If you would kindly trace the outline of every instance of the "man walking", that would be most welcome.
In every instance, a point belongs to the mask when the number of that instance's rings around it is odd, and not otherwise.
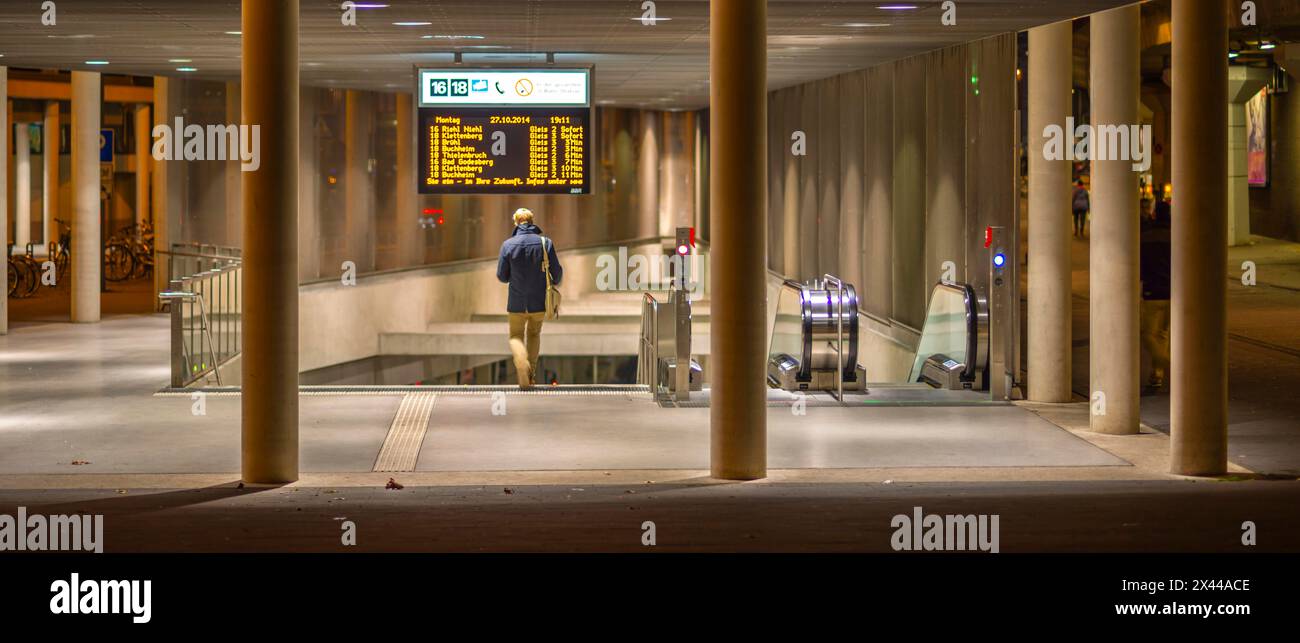
[[[514,228],[510,237],[504,241],[501,247],[497,271],[498,280],[509,285],[507,309],[509,322],[509,343],[520,387],[526,389],[535,385],[540,347],[540,335],[545,315],[548,278],[543,266],[544,256],[549,260],[550,281],[558,286],[564,273],[551,240],[542,236],[542,231],[534,222],[534,212],[521,207],[513,215]]]

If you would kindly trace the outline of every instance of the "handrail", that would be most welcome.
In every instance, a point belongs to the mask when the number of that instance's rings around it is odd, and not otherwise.
[[[834,283],[837,290],[836,324],[837,328],[836,360],[837,366],[837,398],[842,405],[844,404],[843,393],[844,369],[843,330],[843,320],[844,316],[843,305],[844,284],[841,279],[826,272],[823,276],[823,280]]]
[[[639,373],[638,384],[647,384],[650,388],[652,395],[658,395],[656,388],[658,354],[657,356],[658,333],[658,302],[651,293],[643,293],[640,342],[640,349],[638,359]]]
[[[242,321],[242,300],[240,295],[242,276],[242,259],[232,256],[215,257],[199,253],[201,261],[211,259],[216,266],[183,276],[169,280],[169,290],[159,293],[160,300],[169,304],[171,319],[171,387],[182,388],[211,373],[221,386],[221,367],[240,354],[242,347],[240,332]],[[180,253],[173,251],[159,251],[174,258],[169,264],[169,273],[174,269],[177,257],[191,256],[196,253]]]

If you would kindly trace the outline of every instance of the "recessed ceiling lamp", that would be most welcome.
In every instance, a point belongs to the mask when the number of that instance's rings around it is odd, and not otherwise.
[[[242,31],[226,31],[225,34],[230,35],[242,36]]]
[[[420,37],[423,39],[432,39],[455,40],[481,40],[485,38],[485,36],[479,35],[449,35],[439,34],[437,35],[425,35]]]
[[[1235,51],[1229,51],[1228,54],[1228,58],[1230,59],[1234,59],[1238,57],[1239,53]]]
[[[397,22],[393,22],[392,25],[405,27],[410,26],[428,26],[432,24],[431,22],[423,21],[399,21]]]
[[[877,6],[877,9],[882,10],[896,11],[905,10],[912,10],[917,9],[917,5],[893,4],[889,4],[887,5],[881,5]]]
[[[193,72],[198,71],[197,68],[191,67],[178,67],[175,71],[184,72]]]
[[[85,65],[92,65],[99,66],[106,65],[110,64],[109,61],[101,60],[89,60],[85,61]]]
[[[1276,44],[1272,42],[1265,42],[1260,45],[1260,49],[1265,50],[1271,50],[1275,48]]]
[[[390,6],[387,4],[369,3],[354,3],[354,8],[361,9],[372,9],[387,8]]]
[[[829,24],[824,26],[833,26],[851,28],[861,28],[884,27],[892,26],[888,23],[880,23],[858,22],[849,22],[847,23]]]
[[[168,62],[173,63],[189,63],[193,60],[186,58],[175,58],[173,59],[169,59]]]
[[[670,17],[632,17],[627,19],[642,22],[651,22],[670,21],[673,19]]]

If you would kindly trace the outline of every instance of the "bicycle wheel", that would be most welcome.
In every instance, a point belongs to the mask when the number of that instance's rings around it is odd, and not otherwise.
[[[117,282],[125,280],[131,277],[134,267],[130,249],[123,243],[114,243],[107,246],[104,251],[104,275],[106,280]]]
[[[27,258],[24,262],[27,268],[25,297],[32,297],[36,292],[41,284],[41,278],[42,272],[40,264],[31,258]]]
[[[16,296],[19,280],[19,276],[17,267],[12,259],[7,259],[7,296],[12,297]]]

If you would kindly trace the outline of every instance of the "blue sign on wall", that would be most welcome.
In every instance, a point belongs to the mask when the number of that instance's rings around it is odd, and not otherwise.
[[[112,163],[114,160],[114,130],[110,129],[100,129],[100,143],[99,150],[101,163]]]

